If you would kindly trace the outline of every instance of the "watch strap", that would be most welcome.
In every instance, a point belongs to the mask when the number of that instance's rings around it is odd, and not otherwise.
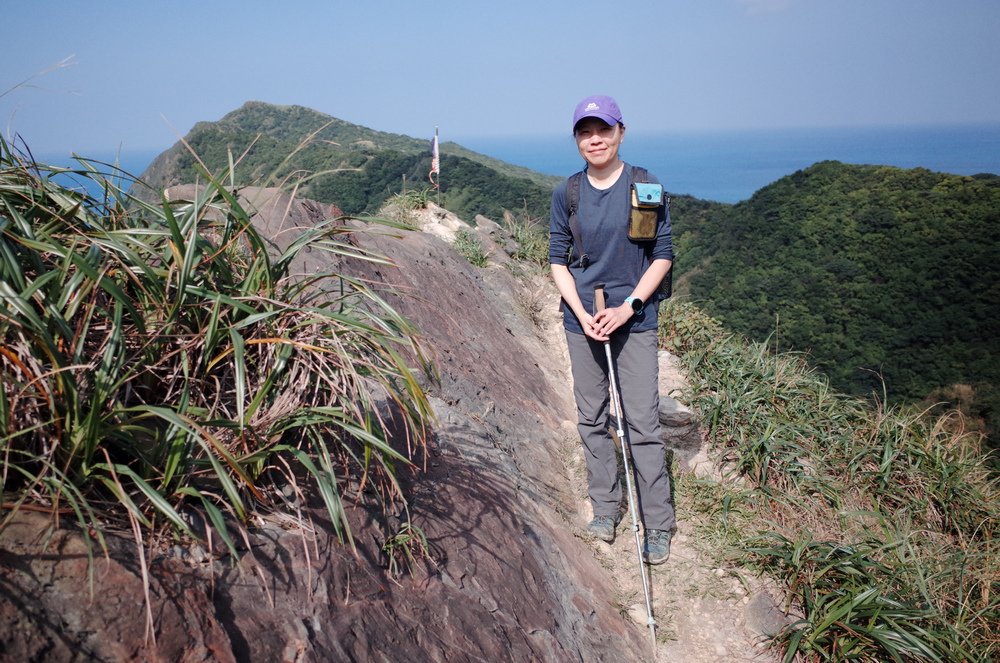
[[[625,303],[629,304],[632,308],[635,313],[642,311],[644,304],[642,300],[634,296],[630,296],[625,299]]]

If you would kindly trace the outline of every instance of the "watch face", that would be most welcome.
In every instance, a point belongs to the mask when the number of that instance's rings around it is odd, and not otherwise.
[[[633,311],[638,312],[642,310],[643,306],[643,301],[637,298],[633,298],[631,304]]]

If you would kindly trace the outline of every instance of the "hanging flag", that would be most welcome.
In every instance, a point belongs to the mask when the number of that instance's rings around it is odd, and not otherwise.
[[[431,144],[432,156],[432,160],[431,169],[429,173],[429,179],[434,188],[439,189],[438,181],[435,181],[434,175],[437,175],[439,180],[440,170],[439,144],[437,127],[435,129],[435,134]]]

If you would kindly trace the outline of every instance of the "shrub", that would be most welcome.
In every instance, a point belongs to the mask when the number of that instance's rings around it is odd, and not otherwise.
[[[526,207],[520,215],[504,214],[504,226],[516,245],[516,250],[512,256],[515,260],[547,268],[549,264],[549,256],[548,252],[549,244],[547,228],[540,220],[532,217]]]
[[[486,267],[488,263],[488,257],[479,240],[474,232],[464,229],[460,229],[456,234],[454,245],[455,250],[461,255],[467,259],[470,264],[479,267]]]
[[[663,308],[660,333],[663,345],[682,356],[688,368],[695,406],[702,416],[712,452],[734,480],[732,500],[757,511],[735,544],[745,563],[781,581],[787,596],[787,609],[799,618],[777,638],[786,651],[786,661],[994,660],[1000,652],[996,626],[1000,607],[997,531],[1000,492],[984,466],[979,437],[966,433],[950,414],[930,417],[919,411],[876,404],[832,392],[826,378],[812,370],[800,354],[772,354],[767,346],[724,332],[720,324],[690,304],[670,300]]]
[[[414,211],[426,208],[430,193],[428,189],[420,189],[418,190],[410,190],[391,196],[382,206],[379,211],[379,216],[399,224],[405,228],[416,229],[417,225],[417,218]]]
[[[133,523],[148,532],[167,522],[176,532],[194,535],[183,512],[197,508],[233,551],[229,522],[246,523],[257,507],[279,507],[272,484],[308,478],[319,492],[341,540],[353,541],[342,503],[346,491],[373,493],[386,505],[403,499],[395,473],[422,449],[429,404],[405,356],[427,368],[413,327],[364,283],[331,271],[300,280],[289,278],[289,267],[300,251],[311,250],[381,260],[351,245],[345,227],[328,221],[305,230],[284,252],[277,253],[253,226],[249,214],[219,178],[209,176],[193,202],[142,203],[118,185],[123,173],[100,174],[98,164],[82,161],[80,170],[66,171],[30,162],[0,139],[0,472],[5,503],[42,503],[57,513],[67,507],[88,533],[112,513],[103,500],[115,499]],[[105,192],[98,198],[65,185],[66,176],[81,179]],[[389,425],[406,431],[405,449],[389,444]]]

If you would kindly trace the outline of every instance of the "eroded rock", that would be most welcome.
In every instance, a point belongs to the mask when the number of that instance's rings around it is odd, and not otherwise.
[[[377,234],[357,233],[355,242],[392,258],[395,267],[358,262],[328,263],[329,255],[313,251],[296,267],[304,271],[335,267],[392,287],[388,301],[417,325],[439,370],[439,380],[426,382],[437,413],[427,459],[417,459],[423,469],[405,477],[413,521],[425,533],[431,553],[406,574],[395,576],[382,547],[392,527],[378,510],[360,502],[350,505],[358,552],[339,543],[320,509],[311,504],[314,528],[258,521],[238,559],[216,553],[199,560],[168,545],[148,559],[150,607],[156,642],[146,635],[147,613],[137,549],[127,536],[109,536],[109,557],[88,561],[79,532],[60,528],[49,541],[43,535],[51,520],[24,511],[0,536],[0,648],[5,660],[326,661],[623,661],[643,659],[644,634],[620,615],[607,599],[614,581],[576,534],[575,499],[566,493],[565,469],[556,442],[563,420],[574,417],[564,360],[544,345],[518,292],[524,288],[504,266],[474,267],[453,251],[444,232],[395,231]],[[324,209],[270,190],[242,192],[260,211],[254,221],[286,246],[299,228],[324,217]],[[90,567],[94,572],[93,595],[87,582]]]

